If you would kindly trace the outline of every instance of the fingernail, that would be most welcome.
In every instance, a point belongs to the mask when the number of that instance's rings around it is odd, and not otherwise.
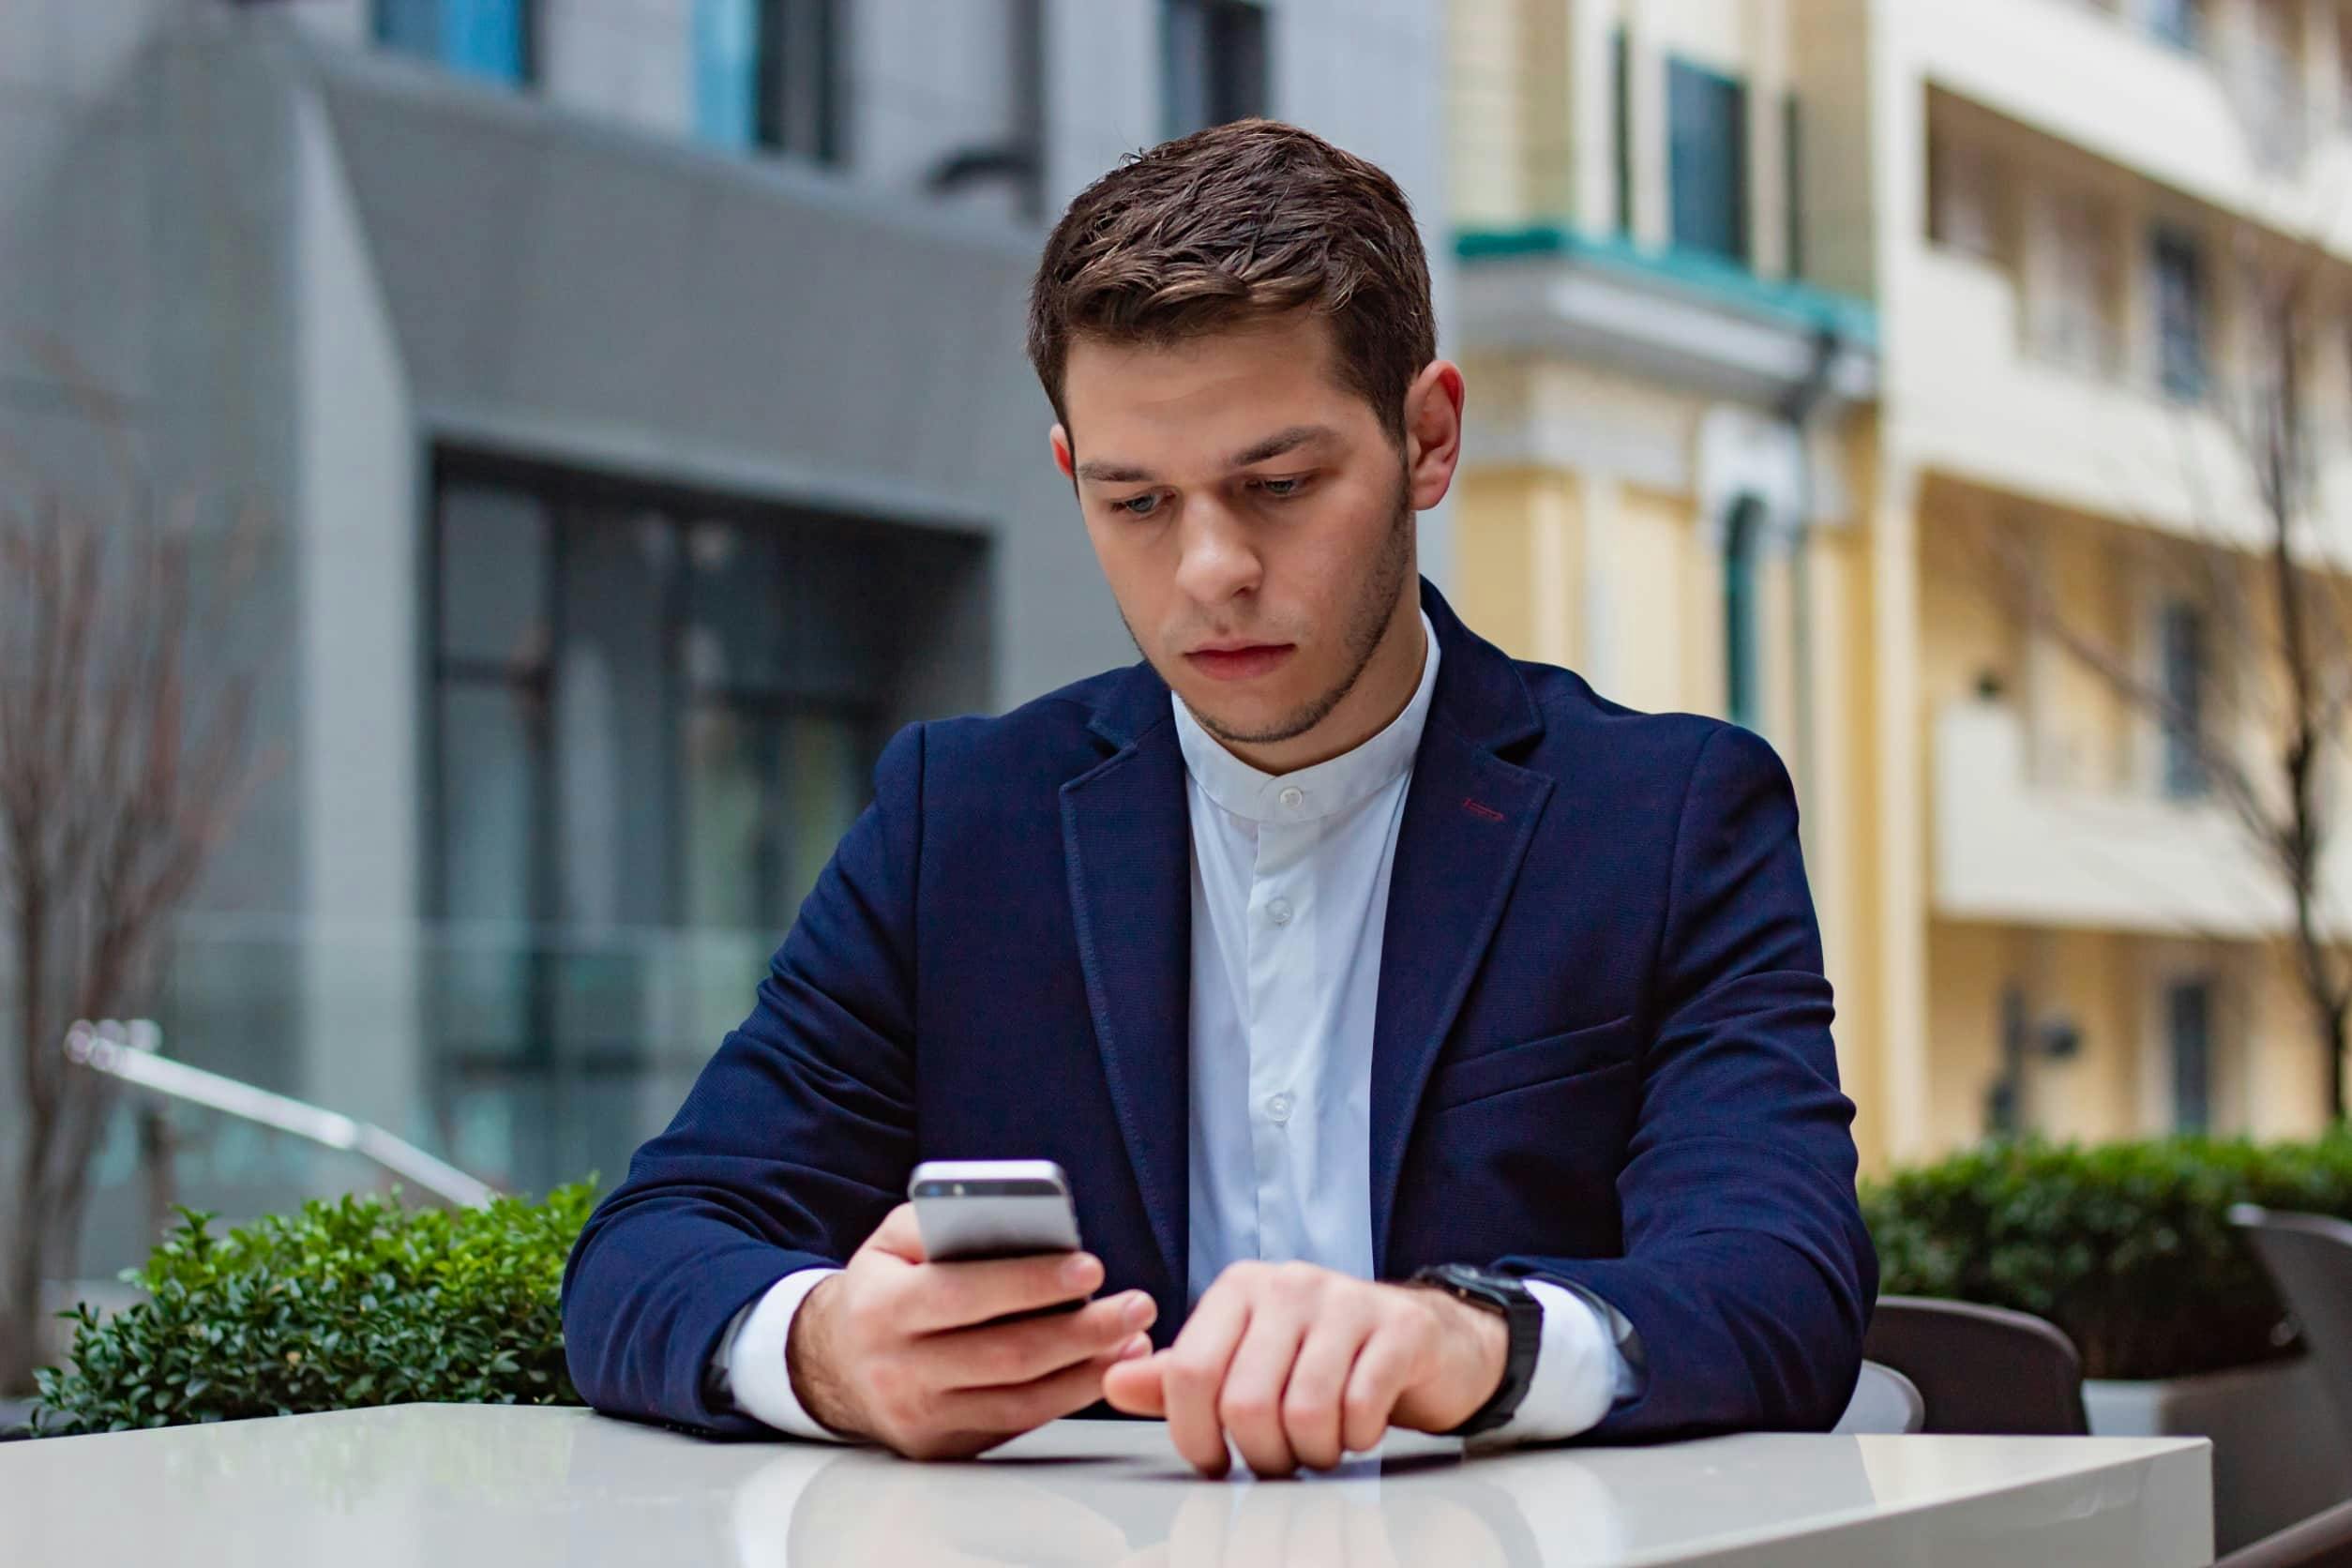
[[[1132,1327],[1140,1328],[1149,1323],[1155,1315],[1155,1304],[1148,1295],[1138,1295],[1129,1301],[1123,1312],[1124,1320]]]
[[[1093,1259],[1089,1255],[1078,1254],[1065,1262],[1062,1270],[1062,1279],[1067,1285],[1074,1287],[1083,1287],[1091,1280],[1095,1264]]]
[[[1152,1347],[1148,1336],[1139,1334],[1131,1337],[1120,1350],[1119,1360],[1129,1361],[1138,1359],[1151,1353]]]

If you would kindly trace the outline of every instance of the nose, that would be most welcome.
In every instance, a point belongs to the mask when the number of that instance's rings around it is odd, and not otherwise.
[[[1244,520],[1214,499],[1197,498],[1185,506],[1181,525],[1177,588],[1197,603],[1218,605],[1258,587],[1262,578],[1262,565]]]

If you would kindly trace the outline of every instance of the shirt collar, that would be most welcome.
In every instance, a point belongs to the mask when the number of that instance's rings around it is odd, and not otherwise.
[[[1179,741],[1190,777],[1214,804],[1234,816],[1256,822],[1304,822],[1351,808],[1410,771],[1426,723],[1440,660],[1440,644],[1426,611],[1421,615],[1425,653],[1418,686],[1404,710],[1381,731],[1351,750],[1313,766],[1278,776],[1266,774],[1239,759],[1201,727],[1180,696],[1170,693]]]

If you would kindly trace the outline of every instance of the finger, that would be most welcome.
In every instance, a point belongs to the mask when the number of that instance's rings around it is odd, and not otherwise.
[[[1104,1281],[1101,1260],[1083,1252],[977,1261],[924,1263],[909,1279],[897,1321],[909,1332],[918,1334],[968,1327],[1015,1313],[1035,1310],[1086,1298]]]
[[[1089,1304],[1076,1312],[1049,1314],[1018,1321],[948,1331],[926,1336],[917,1342],[919,1353],[942,1389],[1000,1387],[1026,1383],[1115,1349],[1152,1322],[1157,1309],[1148,1293],[1133,1289]]]
[[[1165,1351],[1120,1364],[1108,1370],[1104,1381],[1104,1397],[1113,1408],[1126,1414],[1153,1418],[1165,1418],[1167,1407],[1163,1376],[1167,1355]]]
[[[912,1204],[902,1202],[891,1210],[867,1242],[865,1247],[911,1262],[918,1263],[924,1260],[925,1255]]]
[[[1089,1407],[1099,1398],[1105,1371],[1121,1361],[1142,1356],[1151,1350],[1148,1337],[1137,1334],[1108,1354],[1093,1357],[1033,1381],[1010,1387],[962,1390],[946,1395],[941,1406],[941,1420],[957,1428],[1011,1435],[1025,1432]]]
[[[1216,1407],[1229,1364],[1248,1322],[1249,1304],[1242,1290],[1211,1287],[1164,1357],[1161,1376],[1170,1440],[1182,1456],[1206,1476],[1222,1476],[1229,1467],[1229,1457]]]
[[[1253,1307],[1247,1328],[1230,1360],[1217,1404],[1218,1418],[1253,1472],[1260,1476],[1286,1476],[1297,1470],[1297,1460],[1283,1425],[1282,1404],[1288,1381],[1305,1332],[1306,1319],[1294,1308],[1261,1301]]]
[[[1333,1314],[1310,1326],[1295,1357],[1282,1398],[1282,1426],[1298,1462],[1318,1470],[1334,1469],[1344,1457],[1344,1397],[1355,1360],[1373,1331],[1374,1320],[1359,1314]]]
[[[1417,1357],[1407,1334],[1391,1323],[1373,1333],[1357,1354],[1347,1381],[1343,1406],[1343,1439],[1347,1451],[1360,1453],[1374,1448],[1389,1426],[1391,1414],[1411,1374]]]

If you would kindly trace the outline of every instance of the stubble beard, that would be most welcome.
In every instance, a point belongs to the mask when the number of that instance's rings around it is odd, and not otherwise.
[[[1186,706],[1205,731],[1228,746],[1263,746],[1288,742],[1313,730],[1329,716],[1356,686],[1380,644],[1413,565],[1413,516],[1408,482],[1400,475],[1393,520],[1353,610],[1343,641],[1349,658],[1345,675],[1325,692],[1304,703],[1264,731],[1243,731],[1226,725],[1188,702]]]

